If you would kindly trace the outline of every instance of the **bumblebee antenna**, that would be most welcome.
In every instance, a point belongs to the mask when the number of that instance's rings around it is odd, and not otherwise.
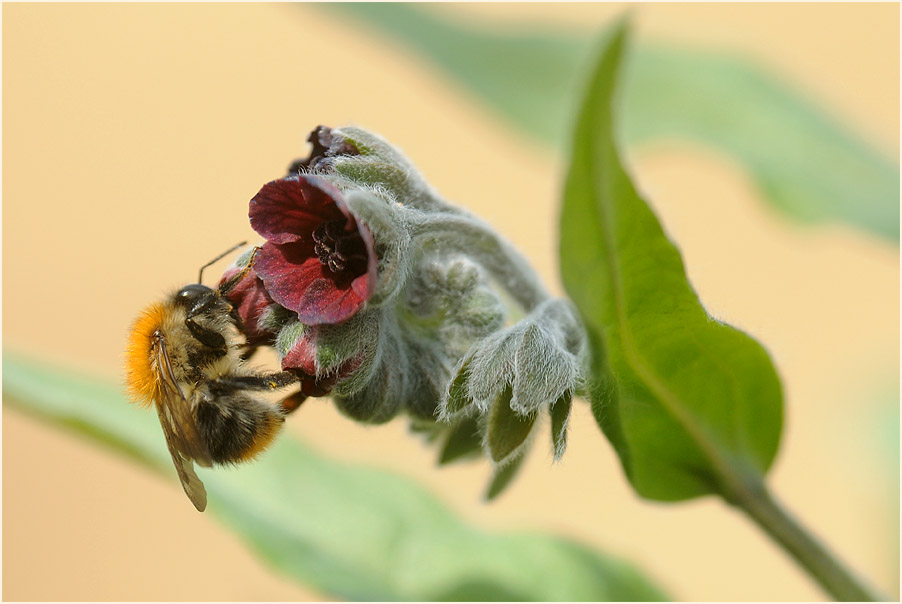
[[[201,267],[199,271],[199,275],[197,283],[202,284],[202,277],[204,269],[210,266],[218,261],[230,253],[247,244],[247,241],[243,241],[230,248],[213,259],[206,264]]]

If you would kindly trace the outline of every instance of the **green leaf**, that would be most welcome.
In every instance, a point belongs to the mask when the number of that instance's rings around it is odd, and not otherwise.
[[[197,469],[209,492],[209,510],[275,569],[337,599],[382,600],[498,599],[513,600],[662,600],[668,598],[628,565],[561,538],[532,534],[489,534],[464,523],[434,497],[408,479],[377,469],[339,463],[322,456],[285,434],[258,462],[230,471]],[[164,476],[180,491],[155,413],[128,404],[117,388],[47,367],[42,363],[3,353],[3,401],[79,433],[131,457]]]
[[[899,161],[888,159],[839,125],[816,106],[794,92],[787,85],[754,66],[736,58],[688,50],[675,50],[656,46],[639,49],[625,74],[624,132],[630,145],[657,139],[690,139],[701,141],[732,156],[749,171],[764,198],[776,208],[803,222],[841,221],[891,240],[899,240]]]
[[[494,472],[486,492],[485,497],[485,501],[491,501],[498,497],[509,485],[520,469],[528,452],[523,451],[513,459],[501,466],[495,468]]]
[[[536,414],[526,416],[518,414],[511,408],[512,392],[511,384],[507,386],[493,403],[489,411],[487,431],[487,441],[492,460],[497,463],[503,462],[523,445],[532,429],[536,419]]]
[[[482,452],[482,441],[478,423],[474,417],[468,417],[461,420],[451,428],[442,448],[439,458],[439,464],[446,464],[464,458],[480,456]]]
[[[655,46],[640,49],[633,58],[625,85],[624,133],[629,144],[674,137],[700,141],[734,158],[748,170],[766,200],[788,215],[803,221],[840,221],[897,242],[899,238],[899,160],[884,156],[788,85],[743,59],[695,51]],[[437,16],[433,10],[412,4],[378,3],[329,3],[320,6],[378,28],[408,46],[449,74],[516,128],[541,140],[563,145],[572,99],[577,92],[581,65],[591,57],[591,37],[578,32],[565,32],[484,28]]]
[[[448,399],[445,408],[444,413],[449,416],[459,413],[468,408],[474,402],[468,393],[469,366],[471,358],[466,358],[458,372],[452,380],[449,389]]]
[[[567,432],[572,406],[572,391],[567,390],[550,408],[549,411],[551,416],[553,453],[556,461],[561,459],[566,449],[566,442]]]
[[[622,165],[616,149],[613,104],[627,28],[618,25],[605,39],[576,123],[570,168],[566,183],[561,224],[561,264],[565,287],[581,314],[589,332],[593,359],[592,407],[596,418],[616,449],[630,481],[642,496],[662,500],[679,500],[714,492],[728,497],[760,478],[770,465],[778,448],[782,419],[781,383],[765,350],[749,336],[708,316],[688,282],[679,251],[666,237],[656,217],[639,195]]]

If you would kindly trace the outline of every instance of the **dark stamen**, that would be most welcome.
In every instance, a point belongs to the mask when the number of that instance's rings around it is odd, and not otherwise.
[[[312,236],[315,243],[314,251],[321,263],[334,273],[343,272],[347,267],[348,261],[355,258],[359,255],[346,256],[347,251],[360,236],[356,231],[349,232],[344,230],[346,219],[340,219],[321,224],[313,231]]]

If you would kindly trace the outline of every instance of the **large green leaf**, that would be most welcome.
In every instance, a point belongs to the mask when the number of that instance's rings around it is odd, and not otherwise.
[[[767,200],[789,215],[804,221],[841,221],[898,242],[899,233],[899,161],[884,157],[787,85],[740,58],[675,48],[645,47],[634,55],[625,84],[624,131],[629,144],[664,138],[681,138],[699,141],[733,157],[747,169]],[[572,100],[578,90],[580,67],[590,57],[591,37],[579,32],[479,28],[465,22],[440,18],[433,10],[409,4],[379,3],[336,3],[323,6],[376,27],[404,43],[448,73],[519,129],[542,140],[564,145]]]
[[[749,336],[708,316],[687,280],[680,253],[667,238],[650,208],[639,196],[622,165],[615,144],[613,105],[626,29],[620,26],[606,37],[576,124],[561,222],[561,267],[566,289],[580,311],[590,334],[593,357],[592,407],[596,418],[617,450],[630,481],[643,497],[676,501],[708,493],[732,494],[764,474],[778,448],[782,413],[781,385],[766,351]]]
[[[451,511],[415,483],[382,470],[345,464],[325,458],[291,437],[283,437],[256,463],[231,472],[197,469],[209,492],[209,510],[245,540],[266,562],[285,574],[337,598],[367,600],[662,600],[665,596],[629,565],[567,540],[539,534],[490,534],[461,522]],[[5,353],[3,363],[3,392],[5,402],[84,434],[134,458],[177,483],[156,416],[128,404],[117,389]]]
[[[809,222],[824,220],[842,221],[894,241],[899,239],[899,162],[889,160],[831,120],[824,112],[760,69],[736,58],[695,51],[647,47],[640,49],[626,71],[624,115],[626,140],[632,144],[660,138],[699,140],[732,156],[748,170],[767,201],[795,218]]]

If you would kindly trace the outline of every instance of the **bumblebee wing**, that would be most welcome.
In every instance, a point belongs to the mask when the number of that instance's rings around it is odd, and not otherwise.
[[[207,500],[205,488],[202,482],[196,474],[191,460],[184,457],[179,451],[174,442],[173,433],[167,426],[167,421],[164,417],[162,406],[157,405],[158,410],[171,457],[184,491],[197,510],[201,512],[205,510]]]
[[[207,446],[201,438],[188,401],[179,387],[172,370],[172,364],[165,345],[165,340],[161,338],[156,349],[159,380],[158,395],[155,399],[160,422],[171,457],[184,491],[198,511],[203,511],[206,506],[206,490],[194,470],[193,461],[206,466],[211,466],[211,458]]]
[[[210,467],[212,463],[211,456],[205,442],[201,437],[189,402],[182,392],[174,375],[171,362],[164,339],[160,339],[157,349],[157,363],[159,368],[160,382],[159,395],[156,402],[161,424],[166,435],[167,443],[171,451],[178,452],[185,460],[192,460],[205,467]]]

